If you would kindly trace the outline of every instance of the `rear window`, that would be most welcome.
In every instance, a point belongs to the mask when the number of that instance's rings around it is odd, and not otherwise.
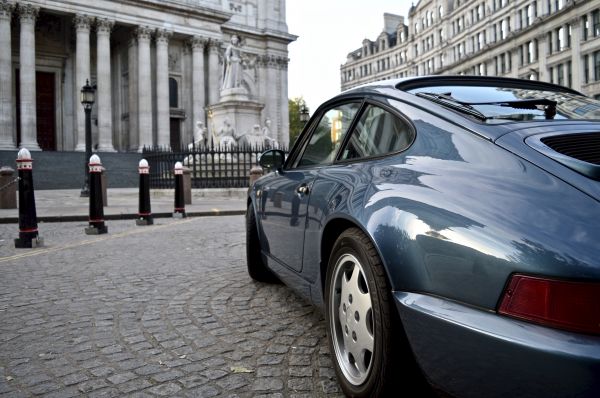
[[[584,96],[562,91],[551,91],[528,88],[504,87],[443,85],[439,86],[422,87],[409,90],[409,92],[460,112],[466,113],[487,123],[496,123],[510,121],[578,119],[595,120],[600,120],[600,101]]]

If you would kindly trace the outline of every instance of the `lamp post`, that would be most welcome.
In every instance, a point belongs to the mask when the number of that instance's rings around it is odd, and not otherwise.
[[[84,184],[81,190],[81,197],[89,197],[89,174],[88,161],[91,156],[91,110],[95,100],[95,88],[89,84],[89,80],[86,78],[86,84],[81,89],[81,102],[84,108],[85,114],[85,151],[84,168],[85,172],[84,177]]]
[[[307,106],[303,103],[300,107],[299,114],[300,112],[299,117],[300,121],[305,125],[308,121],[310,118],[309,110]]]

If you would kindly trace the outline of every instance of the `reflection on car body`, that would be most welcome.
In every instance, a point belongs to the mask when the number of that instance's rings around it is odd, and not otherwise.
[[[348,397],[397,396],[402,389],[419,388],[421,394],[431,393],[431,386],[454,396],[600,396],[600,222],[600,103],[567,88],[541,82],[491,77],[437,76],[377,82],[345,92],[322,105],[315,113],[287,157],[276,150],[266,152],[263,158],[279,160],[263,163],[274,170],[257,181],[249,192],[247,219],[247,257],[249,274],[258,281],[281,280],[324,310],[331,353],[339,383]]]

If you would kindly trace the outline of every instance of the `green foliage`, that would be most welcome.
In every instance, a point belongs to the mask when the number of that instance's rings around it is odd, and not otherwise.
[[[288,100],[289,110],[289,125],[290,143],[290,147],[292,146],[300,134],[305,124],[300,121],[300,109],[302,105],[306,105],[305,100],[301,97],[296,97]]]

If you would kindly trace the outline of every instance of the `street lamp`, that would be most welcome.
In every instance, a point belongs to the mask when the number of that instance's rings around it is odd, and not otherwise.
[[[84,108],[85,114],[85,143],[84,180],[84,184],[81,191],[81,197],[89,197],[89,173],[88,162],[91,156],[91,110],[95,100],[95,88],[89,84],[89,80],[86,78],[86,84],[81,89],[81,102]]]
[[[306,124],[310,118],[309,110],[307,106],[304,104],[303,103],[300,107],[299,113],[300,113],[299,117],[300,121],[304,124]]]

